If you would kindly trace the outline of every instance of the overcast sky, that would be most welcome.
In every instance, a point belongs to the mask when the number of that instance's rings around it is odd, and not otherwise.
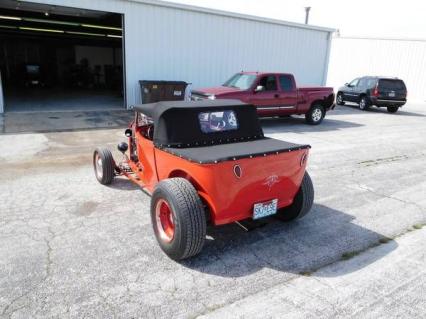
[[[315,25],[330,27],[340,29],[341,36],[362,36],[408,38],[419,38],[426,39],[426,0],[407,0],[403,1],[389,0],[355,0],[349,1],[339,0],[168,0],[170,1],[211,8],[290,21],[304,23],[305,12],[303,7],[312,6],[309,23]]]

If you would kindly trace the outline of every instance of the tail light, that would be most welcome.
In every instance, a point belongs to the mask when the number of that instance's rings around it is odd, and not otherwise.
[[[376,96],[376,98],[379,94],[378,85],[377,83],[373,91],[373,96]]]

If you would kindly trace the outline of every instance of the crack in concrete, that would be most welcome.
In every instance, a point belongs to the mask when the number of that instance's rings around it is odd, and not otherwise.
[[[4,316],[7,314],[10,319],[14,313],[19,310],[28,307],[28,304],[14,309],[8,313],[9,309],[18,301],[29,296],[33,292],[39,288],[43,283],[47,281],[50,276],[53,263],[51,255],[53,251],[51,244],[51,242],[56,236],[49,226],[48,231],[51,237],[49,239],[45,239],[46,247],[47,247],[46,254],[45,275],[38,284],[34,286],[26,292],[11,300],[3,309],[1,315]],[[29,234],[23,233],[35,241],[41,241],[35,239],[28,235]]]
[[[400,198],[394,196],[379,192],[371,188],[369,188],[363,185],[357,180],[355,180],[356,183],[359,188],[366,191],[379,197],[391,199],[401,202],[407,205],[412,205],[419,209],[422,212],[426,210],[426,208],[422,206],[417,203],[410,201],[404,200]]]

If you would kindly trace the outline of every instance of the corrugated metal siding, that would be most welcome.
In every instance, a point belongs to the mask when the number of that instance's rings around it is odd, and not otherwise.
[[[140,91],[138,80],[142,79],[163,80],[180,80],[191,82],[193,87],[211,86],[221,84],[234,73],[242,70],[294,72],[299,85],[323,85],[328,66],[329,31],[302,28],[207,13],[121,0],[95,0],[91,1],[75,0],[42,0],[33,2],[44,3],[113,12],[125,13],[125,41],[127,100],[128,105],[140,102]]]
[[[2,85],[2,78],[1,78],[2,76],[0,71],[0,114],[4,112],[4,101]]]
[[[331,51],[327,84],[331,86],[338,87],[351,80],[359,76],[368,75],[390,76],[402,78],[407,85],[408,93],[408,100],[412,100],[426,101],[426,40],[383,39],[347,38],[334,38]]]

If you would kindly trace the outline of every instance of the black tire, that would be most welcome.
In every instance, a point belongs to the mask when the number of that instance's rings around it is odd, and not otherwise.
[[[399,107],[397,106],[388,106],[387,109],[388,112],[391,113],[396,113],[398,111]]]
[[[156,187],[153,193],[151,201],[151,216],[152,224],[156,238],[162,250],[172,259],[177,261],[191,257],[198,254],[202,249],[205,241],[206,233],[206,215],[200,198],[197,192],[191,183],[187,180],[183,178],[172,178],[161,181]],[[173,235],[169,238],[164,239],[162,235],[163,227],[157,216],[156,210],[161,201],[166,202],[171,211],[174,226]]]
[[[365,111],[369,109],[370,105],[370,103],[367,97],[366,96],[362,96],[359,103],[359,108],[360,110],[364,110]]]
[[[320,124],[325,116],[325,111],[323,106],[319,104],[314,104],[308,112],[308,113],[305,114],[305,118],[308,124],[315,125],[316,125]]]
[[[311,178],[307,172],[305,172],[300,188],[294,199],[293,203],[289,206],[278,210],[276,217],[281,220],[286,222],[301,218],[305,216],[311,209],[313,204],[314,198],[314,190]]]
[[[339,105],[345,105],[345,103],[343,99],[343,94],[340,92],[339,92],[336,97],[336,104]]]
[[[111,153],[108,149],[102,148],[96,148],[93,155],[93,165],[96,177],[99,182],[104,185],[111,184],[113,180],[114,176],[115,164]]]

